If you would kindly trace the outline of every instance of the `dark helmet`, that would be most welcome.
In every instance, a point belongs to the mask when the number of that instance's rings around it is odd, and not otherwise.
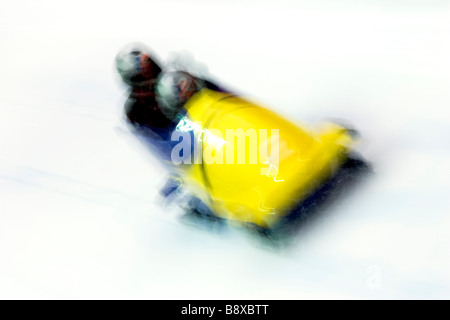
[[[115,60],[116,68],[122,79],[127,84],[133,86],[143,85],[152,82],[157,78],[161,71],[160,66],[151,57],[150,50],[144,45],[140,43],[131,43],[124,47],[117,55]]]

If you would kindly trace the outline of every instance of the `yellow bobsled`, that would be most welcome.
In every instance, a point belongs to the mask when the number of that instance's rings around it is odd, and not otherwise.
[[[190,130],[194,132],[198,154],[191,158],[191,164],[182,166],[184,183],[194,195],[200,199],[218,216],[232,221],[255,224],[263,228],[271,228],[297,205],[332,176],[344,161],[354,141],[348,130],[340,125],[328,123],[315,130],[306,129],[291,122],[271,111],[234,95],[203,89],[194,95],[185,106],[187,113],[178,125],[177,130]]]

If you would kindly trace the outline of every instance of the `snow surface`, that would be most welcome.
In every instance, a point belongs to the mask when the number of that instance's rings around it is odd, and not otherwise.
[[[450,199],[450,115],[450,10],[448,1],[279,1],[273,2],[255,1],[127,1],[26,1],[2,2],[0,12],[0,223],[0,298],[117,299],[289,299],[342,298],[347,299],[450,298]],[[363,139],[358,151],[373,165],[374,173],[297,234],[289,246],[278,250],[264,245],[238,228],[216,233],[182,224],[177,208],[164,206],[157,194],[165,179],[164,170],[125,129],[120,116],[125,93],[113,69],[113,59],[121,46],[134,39],[147,43],[164,60],[173,52],[187,52],[226,85],[296,121],[314,123],[327,117],[345,119],[361,131]]]

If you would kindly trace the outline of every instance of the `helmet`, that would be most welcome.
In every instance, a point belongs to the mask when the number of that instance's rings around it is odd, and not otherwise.
[[[157,96],[157,100],[166,116],[170,117],[177,113],[180,108],[200,89],[201,85],[200,81],[188,73],[181,71],[176,71],[172,72],[168,72],[161,75],[158,81],[156,89]]]
[[[157,63],[151,58],[150,50],[144,45],[140,43],[131,43],[124,47],[117,55],[115,60],[116,68],[122,79],[127,84],[133,86],[146,84],[156,79],[161,71],[161,69]]]

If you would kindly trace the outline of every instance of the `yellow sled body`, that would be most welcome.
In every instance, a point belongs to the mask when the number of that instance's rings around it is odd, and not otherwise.
[[[218,216],[241,223],[252,223],[264,228],[271,228],[284,216],[331,177],[344,161],[353,140],[347,129],[336,124],[328,123],[315,130],[311,130],[297,125],[269,110],[241,98],[229,94],[203,89],[191,98],[185,106],[188,114],[178,127],[182,131],[183,125],[194,129],[197,146],[200,150],[200,157],[190,165],[183,166],[183,180],[193,194],[204,202]]]

